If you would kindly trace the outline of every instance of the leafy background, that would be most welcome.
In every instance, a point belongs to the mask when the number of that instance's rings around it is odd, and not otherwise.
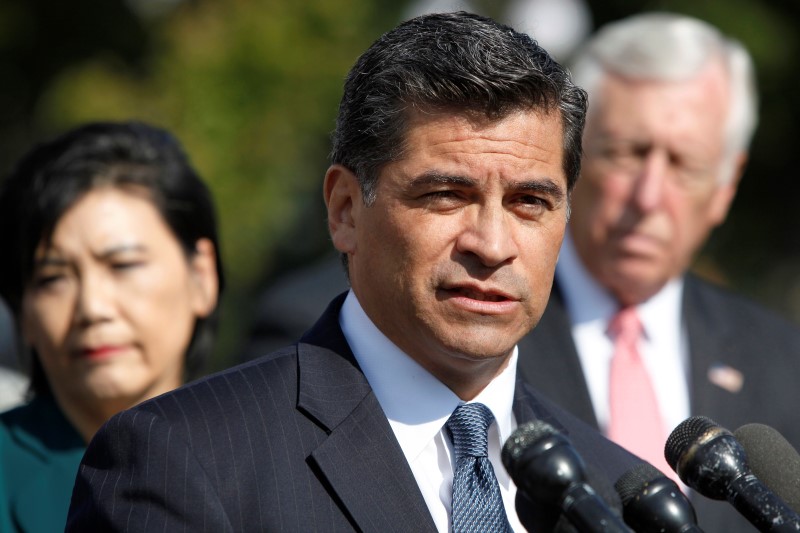
[[[230,286],[224,300],[222,331],[211,369],[231,365],[247,331],[255,295],[275,277],[330,251],[320,192],[342,81],[353,61],[376,38],[420,6],[386,0],[2,0],[0,11],[0,165],[4,172],[31,143],[87,120],[136,118],[166,127],[178,136],[214,192],[220,214],[223,251]],[[758,68],[762,118],[746,174],[727,224],[715,233],[694,266],[699,273],[729,285],[800,322],[800,243],[797,205],[800,194],[796,157],[800,126],[799,71],[796,58],[800,57],[800,4],[796,1],[734,0],[710,1],[587,0],[590,28],[642,10],[665,10],[686,13],[705,19],[742,41],[752,52]],[[511,0],[472,0],[472,8],[503,21]]]

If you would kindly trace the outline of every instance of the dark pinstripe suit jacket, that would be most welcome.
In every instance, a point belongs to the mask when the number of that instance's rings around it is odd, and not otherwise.
[[[691,374],[690,385],[690,405],[692,414],[707,416],[732,431],[745,424],[757,422],[772,426],[780,432],[796,447],[800,447],[800,390],[797,385],[800,374],[800,330],[790,323],[743,298],[689,275],[685,278],[683,311],[688,330]],[[593,426],[598,426],[571,332],[571,322],[557,284],[539,325],[519,343],[519,372],[522,378],[565,408]],[[729,504],[694,495],[693,500],[701,526],[707,531],[752,532],[754,528],[742,519]],[[744,380],[740,391],[728,390],[709,381],[709,370],[720,367],[741,372]]]
[[[299,344],[188,385],[115,416],[96,435],[84,456],[75,486],[67,529],[71,531],[294,531],[299,532],[328,531],[421,532],[434,531],[434,525],[410,469],[375,396],[361,372],[337,322],[343,297],[338,297]],[[543,417],[567,433],[587,463],[595,488],[617,507],[612,482],[639,460],[608,441],[581,422],[553,406],[520,382],[515,393],[514,409],[519,421]]]

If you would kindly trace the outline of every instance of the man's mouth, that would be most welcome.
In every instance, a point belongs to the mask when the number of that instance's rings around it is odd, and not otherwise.
[[[498,302],[510,300],[509,296],[496,292],[487,292],[468,287],[455,287],[448,289],[449,291],[473,300],[493,302]]]

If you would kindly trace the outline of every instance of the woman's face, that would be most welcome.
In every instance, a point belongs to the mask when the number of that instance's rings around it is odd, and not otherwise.
[[[159,212],[144,193],[109,186],[91,190],[70,207],[56,224],[50,245],[41,242],[36,252],[32,281],[25,289],[22,307],[22,330],[25,341],[35,348],[54,394],[59,401],[74,404],[102,401],[104,407],[114,412],[181,385],[186,353],[197,317],[206,317],[215,307],[218,287],[213,243],[205,239],[198,240],[195,254],[188,258]]]

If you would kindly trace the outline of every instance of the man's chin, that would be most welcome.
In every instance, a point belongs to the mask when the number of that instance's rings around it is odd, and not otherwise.
[[[638,304],[648,299],[661,290],[669,280],[668,276],[651,261],[638,258],[633,258],[617,263],[603,283],[609,290],[622,304],[629,305]]]
[[[467,331],[453,331],[448,334],[445,341],[448,350],[456,357],[477,362],[500,359],[509,357],[518,340],[523,336],[509,332],[492,330],[485,332],[486,328],[474,327]]]
[[[655,258],[660,256],[669,251],[670,245],[669,239],[663,239],[655,236],[640,232],[631,232],[617,236],[615,246],[619,255],[624,256],[651,258]]]

